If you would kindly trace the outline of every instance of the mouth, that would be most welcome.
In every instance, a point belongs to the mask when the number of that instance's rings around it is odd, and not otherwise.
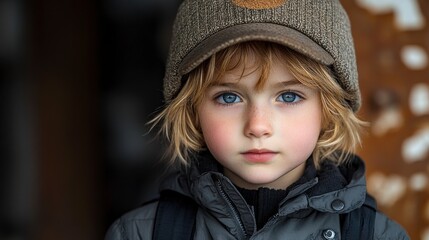
[[[278,153],[278,152],[273,151],[265,149],[252,149],[248,151],[246,151],[241,153],[242,155],[246,160],[247,161],[253,163],[264,163],[268,162],[275,157]]]

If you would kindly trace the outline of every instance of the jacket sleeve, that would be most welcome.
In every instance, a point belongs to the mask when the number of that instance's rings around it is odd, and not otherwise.
[[[375,240],[379,240],[383,239],[387,240],[391,239],[392,240],[408,240],[410,239],[407,233],[403,227],[394,221],[390,219],[385,215],[379,212],[377,212],[375,220],[374,237]]]
[[[111,225],[107,232],[105,236],[105,240],[122,240],[126,239],[124,235],[125,235],[125,230],[120,220],[122,219],[118,219]]]
[[[113,223],[108,230],[105,236],[105,240],[152,240],[152,233],[153,225],[156,213],[157,202],[143,206],[128,213],[127,213]]]

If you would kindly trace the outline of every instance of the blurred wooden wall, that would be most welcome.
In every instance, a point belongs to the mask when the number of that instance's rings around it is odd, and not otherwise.
[[[375,0],[342,0],[343,4],[350,17],[355,43],[363,102],[360,114],[363,119],[371,123],[363,139],[363,146],[358,152],[366,160],[369,190],[378,200],[379,206],[385,213],[405,227],[410,235],[411,239],[429,239],[429,190],[428,183],[429,161],[429,14],[429,2],[424,0],[381,1]]]

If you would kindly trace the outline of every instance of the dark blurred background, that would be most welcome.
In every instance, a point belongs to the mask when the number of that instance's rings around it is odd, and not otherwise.
[[[0,239],[101,239],[108,226],[117,217],[156,195],[156,184],[159,178],[161,165],[157,163],[163,150],[160,143],[152,140],[154,135],[145,124],[162,104],[162,81],[171,28],[178,0],[134,0],[128,1],[112,0],[102,1],[68,0],[63,1],[43,0],[28,1],[12,0],[0,0],[0,14],[1,124],[2,142],[0,152]]]
[[[0,0],[0,131],[2,138],[0,149],[0,240],[38,239],[42,240],[65,239],[102,239],[109,225],[122,214],[155,197],[163,166],[159,161],[164,148],[145,124],[162,105],[162,81],[172,22],[180,0],[107,0],[103,1],[67,0],[58,1],[50,0]],[[360,115],[372,124],[364,138],[364,145],[358,152],[367,161],[369,190],[377,197],[381,209],[406,227],[413,239],[429,239],[429,199],[428,195],[429,149],[429,32],[428,28],[429,2],[422,0],[387,1],[367,0],[343,1],[344,6],[350,15],[355,39],[363,99]]]

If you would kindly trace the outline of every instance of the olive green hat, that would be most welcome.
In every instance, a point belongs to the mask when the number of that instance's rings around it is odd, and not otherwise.
[[[164,80],[164,96],[167,103],[173,99],[182,87],[182,77],[187,74],[215,53],[232,45],[242,42],[256,40],[277,43],[288,47],[323,64],[332,66],[338,82],[352,97],[349,105],[354,112],[360,108],[360,96],[354,47],[348,16],[338,0],[184,0],[179,9],[175,20]]]

